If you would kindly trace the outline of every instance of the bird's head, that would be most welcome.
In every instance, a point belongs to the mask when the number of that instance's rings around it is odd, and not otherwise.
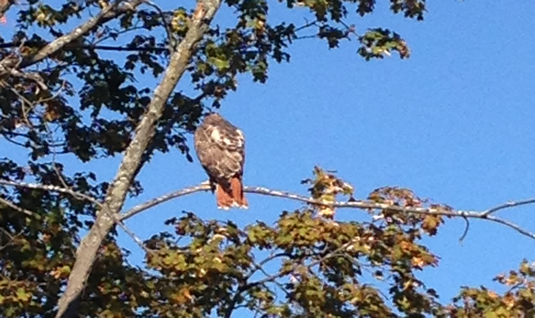
[[[209,112],[205,117],[204,122],[207,123],[213,123],[221,121],[223,119],[222,116],[217,113],[213,112]]]

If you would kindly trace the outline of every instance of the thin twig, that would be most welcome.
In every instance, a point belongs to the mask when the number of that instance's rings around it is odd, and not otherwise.
[[[11,86],[10,85],[10,90],[16,95],[18,96],[21,101],[22,110],[22,114],[25,121],[27,125],[30,129],[33,129],[33,126],[28,118],[28,113],[35,108],[35,104],[31,102],[23,96],[15,89]],[[29,104],[28,105],[30,109],[28,110],[26,109],[25,104]]]
[[[354,244],[360,240],[360,237],[357,237],[353,239],[340,246],[340,247],[335,250],[316,260],[306,266],[310,269],[314,266],[325,261],[330,258],[335,257],[339,252],[348,250],[350,246]]]
[[[26,145],[15,140],[5,135],[2,135],[6,140],[7,141],[15,145],[23,147],[27,147]],[[5,132],[6,133],[11,133],[9,132]],[[5,133],[3,132],[1,132],[1,133]]]
[[[532,239],[535,239],[535,234],[531,232],[524,229],[518,225],[512,222],[495,216],[489,215],[488,215],[484,217],[480,217],[478,218],[485,219],[498,223],[499,223],[511,228],[524,235],[527,236]]]
[[[481,213],[483,216],[487,216],[500,210],[507,209],[507,208],[516,207],[524,205],[534,204],[535,202],[535,198],[530,198],[524,200],[513,202],[515,201],[510,201],[492,208],[488,209]]]
[[[22,72],[16,69],[11,69],[10,72],[11,75],[33,81],[43,90],[48,90],[48,88],[43,79],[38,73],[26,72]]]
[[[290,269],[282,270],[277,273],[273,274],[262,279],[245,285],[242,289],[246,290],[252,287],[275,281],[277,279],[292,273],[300,266],[304,266],[299,263],[293,265]],[[342,245],[337,249],[314,261],[307,265],[305,267],[310,268],[334,256],[340,252],[347,249],[348,247],[357,242],[361,238],[357,237]],[[268,257],[269,260],[273,259],[273,257]]]
[[[259,264],[253,261],[253,265],[254,265],[256,269],[263,273],[266,277],[270,277],[270,274]],[[288,296],[290,295],[290,292],[280,283],[279,283],[276,279],[271,282],[273,283],[277,286]]]
[[[54,152],[53,151],[52,162],[52,166],[57,176],[64,188],[73,190],[72,189],[72,188],[68,186],[66,182],[60,172],[55,160],[56,153]],[[79,199],[79,197],[76,198]]]
[[[1,251],[6,248],[11,244],[12,244],[14,240],[18,237],[22,235],[23,232],[22,231],[14,235],[14,236],[9,233],[8,231],[3,228],[0,228],[0,229],[4,234],[5,235],[9,238],[9,241],[5,244],[1,246],[0,247],[0,251]]]
[[[56,99],[65,88],[66,84],[66,81],[64,80],[62,80],[61,85],[57,92],[56,92],[49,97],[42,99],[41,99],[36,103],[43,104],[54,99]]]
[[[357,38],[359,37],[358,33],[357,33],[354,25],[349,25],[343,21],[342,20],[338,21],[345,27],[348,34],[350,33],[354,34]],[[349,35],[348,38],[349,40]]]
[[[176,47],[176,42],[173,38],[171,28],[170,30],[169,24],[166,20],[165,15],[161,8],[153,2],[149,0],[145,0],[144,3],[149,6],[153,7],[159,14],[162,21],[163,26],[164,26],[167,37],[169,44],[170,52],[174,51]]]
[[[303,25],[294,29],[294,32],[297,32],[304,29],[317,24],[318,20],[315,20],[311,22],[308,22],[305,18],[305,22],[307,22]]]
[[[131,230],[122,222],[116,219],[118,218],[114,217],[113,219],[115,220],[116,224],[120,226],[126,233],[128,235],[132,238],[134,242],[140,246],[147,254],[151,254],[154,255],[153,251],[147,247],[145,245],[141,239]]]
[[[125,34],[129,32],[144,29],[146,29],[142,26],[137,26],[136,22],[136,26],[126,29],[118,31],[112,31],[113,33],[98,39],[90,45],[84,45],[85,48],[91,48],[96,49],[98,46],[98,44],[110,39],[114,39],[115,36],[117,36]],[[70,47],[72,46],[67,46]]]
[[[459,239],[459,241],[461,244],[467,235],[469,230],[470,225],[469,220],[467,217],[463,217],[463,218],[465,221],[465,228],[463,233]]]

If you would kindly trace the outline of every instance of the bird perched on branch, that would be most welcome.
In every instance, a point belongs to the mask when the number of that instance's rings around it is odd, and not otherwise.
[[[196,153],[202,165],[209,177],[209,181],[213,192],[215,192],[218,208],[227,209],[234,207],[248,208],[248,203],[244,196],[242,178],[245,159],[245,140],[242,131],[223,118],[222,116],[216,113],[211,113],[205,117],[204,121],[196,130],[194,136],[194,142]]]

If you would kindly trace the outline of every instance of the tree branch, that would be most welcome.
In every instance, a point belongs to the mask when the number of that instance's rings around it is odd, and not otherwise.
[[[479,216],[474,216],[474,218],[477,218],[489,220],[506,226],[511,228],[524,235],[532,239],[535,239],[535,233],[533,233],[524,229],[518,225],[510,221],[490,215],[491,216],[483,216],[477,217]]]
[[[262,187],[246,186],[244,192],[284,198],[311,204],[316,205],[320,205],[337,208],[381,209],[387,209],[392,211],[409,213],[435,215],[439,215],[460,217],[464,216],[469,217],[474,217],[479,212],[472,212],[445,210],[439,210],[435,208],[422,208],[414,207],[410,208],[386,204],[387,203],[379,203],[372,201],[360,200],[345,202],[329,202],[317,200],[312,198],[282,191],[274,190]],[[143,211],[165,202],[179,197],[197,192],[210,190],[209,183],[203,183],[196,186],[186,188],[166,194],[162,196],[153,199],[137,206],[121,214],[120,220],[123,221]],[[483,218],[480,214],[478,218]]]
[[[70,195],[78,199],[82,199],[93,203],[98,206],[102,206],[102,203],[95,198],[73,190],[52,185],[34,184],[27,183],[21,182],[15,182],[3,179],[0,179],[0,184],[21,188],[25,188],[43,190],[45,191],[56,192]]]
[[[135,215],[153,207],[166,202],[173,199],[183,196],[202,191],[206,191],[210,190],[210,186],[207,182],[199,185],[186,188],[176,191],[167,194],[153,199],[139,205],[125,212],[120,214],[118,218],[119,221],[123,221]]]
[[[535,198],[532,198],[528,199],[515,202],[513,201],[507,202],[505,203],[489,209],[483,212],[482,214],[487,216],[500,210],[507,209],[507,208],[516,207],[524,205],[534,204],[535,202]]]
[[[161,8],[150,0],[145,0],[145,3],[149,6],[153,7],[159,14],[162,21],[162,25],[163,25],[165,30],[168,42],[169,50],[170,52],[174,51],[176,44],[172,34],[173,34],[172,30],[171,30],[168,22],[165,17],[165,15]]]
[[[338,208],[351,208],[381,210],[385,209],[402,213],[408,213],[430,215],[439,215],[451,217],[461,217],[468,221],[468,219],[484,219],[507,226],[522,234],[535,240],[535,234],[510,221],[489,214],[508,208],[516,207],[524,205],[535,204],[534,198],[513,202],[508,202],[486,210],[482,212],[474,211],[450,210],[442,210],[435,208],[424,208],[410,207],[410,208],[363,200],[352,201],[348,202],[324,202],[307,197],[286,192],[260,187],[249,187],[244,187],[244,192],[284,198],[316,205],[320,205]],[[141,212],[176,198],[198,192],[211,190],[208,183],[203,183],[196,186],[189,187],[163,195],[136,206],[133,208],[115,217],[116,221],[128,235],[133,236],[122,225],[123,221]],[[102,203],[92,197],[76,191],[69,189],[51,185],[33,184],[18,182],[0,179],[0,184],[17,187],[37,189],[68,194],[76,198],[86,200],[102,207]],[[461,241],[466,236],[468,229],[466,228],[462,236]],[[27,215],[31,215],[31,212],[25,210]],[[133,239],[139,244],[139,239]]]
[[[72,44],[65,45],[64,48],[78,48],[92,50],[114,51],[139,52],[152,52],[156,53],[168,51],[170,48],[152,46],[140,47],[115,46],[107,45],[82,44],[74,43],[70,43]],[[17,43],[11,42],[0,44],[0,48],[10,48],[19,46]],[[34,47],[39,46],[43,44],[29,41],[24,43],[24,46]],[[20,77],[27,76],[20,72],[16,74],[12,74]]]
[[[465,217],[463,217],[463,218],[465,222],[465,228],[463,232],[463,233],[459,239],[459,241],[461,244],[467,235],[470,227],[470,221]]]
[[[83,199],[90,202],[94,203],[97,207],[102,207],[102,203],[101,203],[96,199],[92,197],[68,188],[64,181],[62,181],[64,184],[64,188],[58,187],[59,186],[36,184],[31,184],[19,182],[14,182],[7,180],[0,179],[0,184],[16,187],[35,189],[38,189],[46,191],[57,192],[70,195],[78,199]],[[123,222],[114,217],[114,222],[125,231],[125,233],[131,237],[137,245],[138,244],[146,253],[151,253],[153,252],[143,244],[142,240],[137,237],[134,232],[129,229]],[[35,214],[34,212],[24,209],[16,205],[5,199],[0,197],[0,202],[8,206],[17,211],[25,214],[31,216]],[[58,171],[58,177],[62,180],[61,176]]]
[[[123,205],[130,185],[142,163],[142,156],[155,132],[156,123],[162,116],[167,101],[185,71],[195,47],[209,28],[209,24],[220,6],[220,0],[199,0],[189,26],[187,33],[170,57],[170,61],[161,81],[154,91],[154,95],[135,131],[135,135],[126,150],[116,175],[107,193],[104,206],[97,214],[96,220],[89,232],[83,239],[77,251],[76,260],[69,277],[65,291],[59,301],[56,318],[77,316],[77,309],[79,302],[79,297],[89,275],[101,243],[112,228]]]
[[[0,71],[5,71],[5,69],[10,69],[14,67],[23,68],[30,66],[41,61],[76,40],[80,37],[102,24],[119,16],[131,10],[133,10],[143,2],[143,0],[133,0],[119,5],[119,0],[115,4],[107,7],[102,10],[94,17],[90,19],[67,34],[59,37],[45,46],[36,53],[24,59],[19,63],[19,59],[8,59],[4,63],[0,63]]]
[[[254,187],[248,186],[244,188],[244,192],[284,198],[314,205],[326,206],[336,208],[352,208],[368,210],[387,210],[402,213],[408,213],[426,215],[438,215],[452,217],[461,217],[465,219],[480,219],[487,220],[507,226],[522,234],[535,240],[535,233],[526,230],[514,223],[507,220],[490,215],[488,214],[498,210],[528,204],[535,204],[535,199],[531,199],[515,202],[517,203],[510,202],[482,212],[444,209],[440,209],[435,207],[430,208],[418,207],[405,207],[393,205],[366,200],[359,200],[344,202],[327,202],[303,196],[282,191],[274,190],[262,187]],[[123,221],[139,213],[170,200],[197,192],[210,190],[208,183],[203,183],[199,185],[178,190],[153,199],[139,205],[121,214],[118,220]]]
[[[154,254],[154,252],[146,246],[140,238],[122,222],[118,220],[115,217],[115,220],[116,224],[120,226],[125,232],[127,235],[131,237],[133,241],[137,244],[148,254]]]
[[[33,216],[34,214],[35,213],[25,209],[24,209],[11,202],[10,201],[0,197],[0,203],[1,203],[19,212],[29,216]]]

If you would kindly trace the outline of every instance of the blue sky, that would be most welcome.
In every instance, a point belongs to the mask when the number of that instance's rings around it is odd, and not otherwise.
[[[412,49],[411,59],[402,61],[395,57],[366,63],[356,55],[356,42],[344,42],[338,50],[329,50],[322,41],[302,40],[291,48],[291,64],[273,65],[267,85],[254,84],[245,79],[240,82],[239,89],[224,101],[221,113],[245,132],[247,140],[246,184],[303,193],[307,190],[298,182],[309,175],[314,165],[337,170],[339,175],[355,185],[358,197],[364,197],[376,187],[391,185],[412,188],[418,195],[462,209],[482,210],[505,201],[535,196],[535,93],[535,57],[532,53],[533,45],[526,40],[527,31],[535,27],[532,15],[535,10],[535,3],[524,1],[508,6],[495,2],[430,1],[426,20],[420,23],[391,15],[382,4],[377,13],[363,19],[354,18],[357,30],[378,26],[391,27],[405,37]],[[517,267],[521,260],[532,255],[535,242],[499,225],[481,221],[471,221],[470,232],[462,244],[458,241],[464,229],[464,220],[449,221],[441,229],[438,236],[425,241],[441,257],[440,268],[422,273],[421,279],[438,290],[444,302],[454,296],[462,285],[492,285],[491,279],[498,273]],[[299,208],[299,203],[249,194],[250,210],[217,211],[211,194],[197,194],[167,204],[132,219],[128,225],[144,238],[163,228],[160,222],[182,210],[192,210],[207,218],[230,219],[244,225],[256,220],[273,222],[282,210]],[[141,175],[145,182],[144,199],[206,179],[197,163],[191,165],[174,154],[157,157]],[[501,212],[505,216],[535,231],[535,206]],[[339,210],[338,214],[341,219],[361,219],[363,212],[356,210]]]
[[[346,21],[356,24],[357,31],[379,26],[392,28],[406,39],[412,50],[411,59],[402,61],[397,56],[367,63],[358,57],[356,41],[342,43],[338,50],[329,50],[324,42],[316,40],[297,41],[291,48],[291,64],[272,64],[267,84],[253,84],[247,77],[240,80],[239,89],[223,101],[222,114],[245,132],[247,142],[245,185],[260,186],[306,194],[300,180],[309,176],[314,165],[333,170],[356,187],[358,198],[365,198],[375,187],[396,186],[411,188],[420,196],[464,210],[482,210],[506,201],[534,197],[535,173],[535,63],[534,46],[528,37],[534,26],[535,1],[519,1],[509,5],[495,1],[429,1],[425,22],[418,22],[389,14],[384,0],[373,15],[363,18],[355,17]],[[478,286],[482,284],[494,286],[491,280],[496,274],[515,268],[523,258],[532,258],[535,242],[503,226],[483,221],[472,221],[468,235],[461,245],[458,240],[464,229],[464,220],[448,220],[437,236],[424,241],[441,259],[439,268],[423,272],[420,277],[439,292],[444,303],[456,294],[462,285]],[[215,200],[208,192],[178,199],[138,215],[127,222],[128,226],[144,239],[164,229],[163,221],[185,210],[197,212],[203,218],[229,219],[243,225],[259,220],[270,223],[276,220],[281,211],[300,208],[298,203],[282,199],[248,194],[249,210],[220,211],[216,209]],[[142,195],[127,202],[127,207],[165,193],[204,181],[206,177],[198,162],[188,163],[178,151],[156,156],[140,174],[145,190]],[[535,231],[535,206],[504,211],[498,214]],[[102,180],[114,176],[120,157],[84,165],[69,161],[72,170],[82,167],[97,169]],[[305,15],[305,10],[290,12],[278,3],[270,19],[293,19],[299,23]],[[138,263],[142,252],[127,236],[121,235],[122,245],[133,251],[133,261]],[[364,212],[357,210],[338,210],[338,216],[343,220],[363,219]],[[187,77],[178,87],[187,90]],[[218,22],[224,23],[227,16],[223,13]],[[142,83],[154,87],[157,81]]]

